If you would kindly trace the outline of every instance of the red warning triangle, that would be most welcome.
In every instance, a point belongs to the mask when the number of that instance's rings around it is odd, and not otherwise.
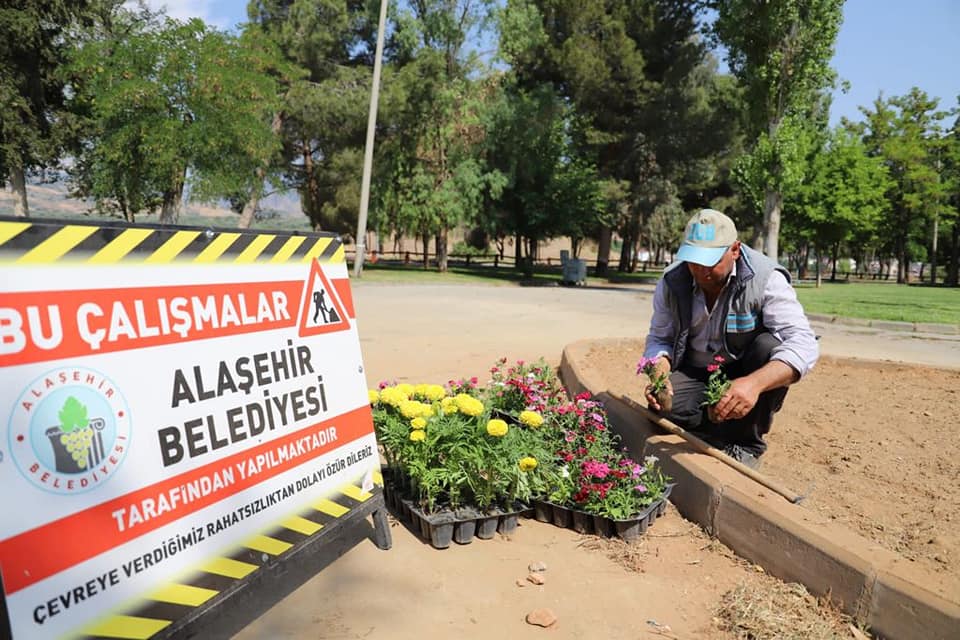
[[[303,337],[350,329],[350,324],[336,290],[327,279],[318,261],[314,259],[311,264],[310,274],[305,284],[301,307],[301,316],[299,328],[299,335]]]

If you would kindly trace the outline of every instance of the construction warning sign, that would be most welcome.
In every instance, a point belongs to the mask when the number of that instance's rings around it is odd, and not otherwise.
[[[148,638],[172,623],[171,608],[201,605],[227,587],[209,581],[240,578],[257,569],[257,556],[278,555],[364,501],[381,478],[343,247],[336,236],[325,234],[221,232],[212,230],[13,220],[0,217],[0,483],[4,494],[0,516],[0,574],[9,626],[14,638],[98,636]]]

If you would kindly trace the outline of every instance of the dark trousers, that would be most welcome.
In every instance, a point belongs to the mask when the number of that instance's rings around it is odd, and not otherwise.
[[[705,368],[683,365],[671,374],[670,380],[674,391],[672,410],[665,417],[720,449],[732,443],[757,456],[765,452],[767,445],[763,437],[770,429],[775,413],[780,409],[789,388],[783,387],[761,393],[754,408],[742,418],[726,421],[718,424],[709,421],[704,403],[706,386],[709,374]],[[723,369],[731,380],[756,371],[769,361],[772,350],[779,342],[775,337],[768,333],[758,335],[741,359],[723,365]]]

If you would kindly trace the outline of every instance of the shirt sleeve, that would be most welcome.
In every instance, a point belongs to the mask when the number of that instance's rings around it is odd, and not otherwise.
[[[653,300],[653,310],[649,330],[645,342],[644,357],[653,358],[663,355],[670,359],[672,364],[674,360],[675,324],[666,296],[666,286],[664,281],[661,277],[656,287]]]
[[[775,270],[769,278],[764,292],[763,309],[763,321],[767,329],[781,340],[781,344],[774,348],[771,359],[784,362],[793,368],[802,378],[814,367],[819,357],[819,349],[815,335],[793,288],[781,272]]]

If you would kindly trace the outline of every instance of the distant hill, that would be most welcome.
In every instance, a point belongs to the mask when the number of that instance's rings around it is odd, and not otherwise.
[[[81,217],[99,219],[106,219],[94,211],[92,200],[70,198],[65,182],[27,184],[29,210],[32,217],[47,217],[68,218]],[[264,212],[264,219],[255,222],[253,227],[310,231],[310,224],[302,212],[297,194],[272,194],[263,200],[261,208]],[[225,227],[234,227],[239,216],[225,206],[186,202],[179,223],[186,225]],[[10,188],[0,189],[0,214],[11,215],[14,207],[14,197]],[[154,223],[158,221],[158,214],[143,214],[137,216],[137,222]]]

